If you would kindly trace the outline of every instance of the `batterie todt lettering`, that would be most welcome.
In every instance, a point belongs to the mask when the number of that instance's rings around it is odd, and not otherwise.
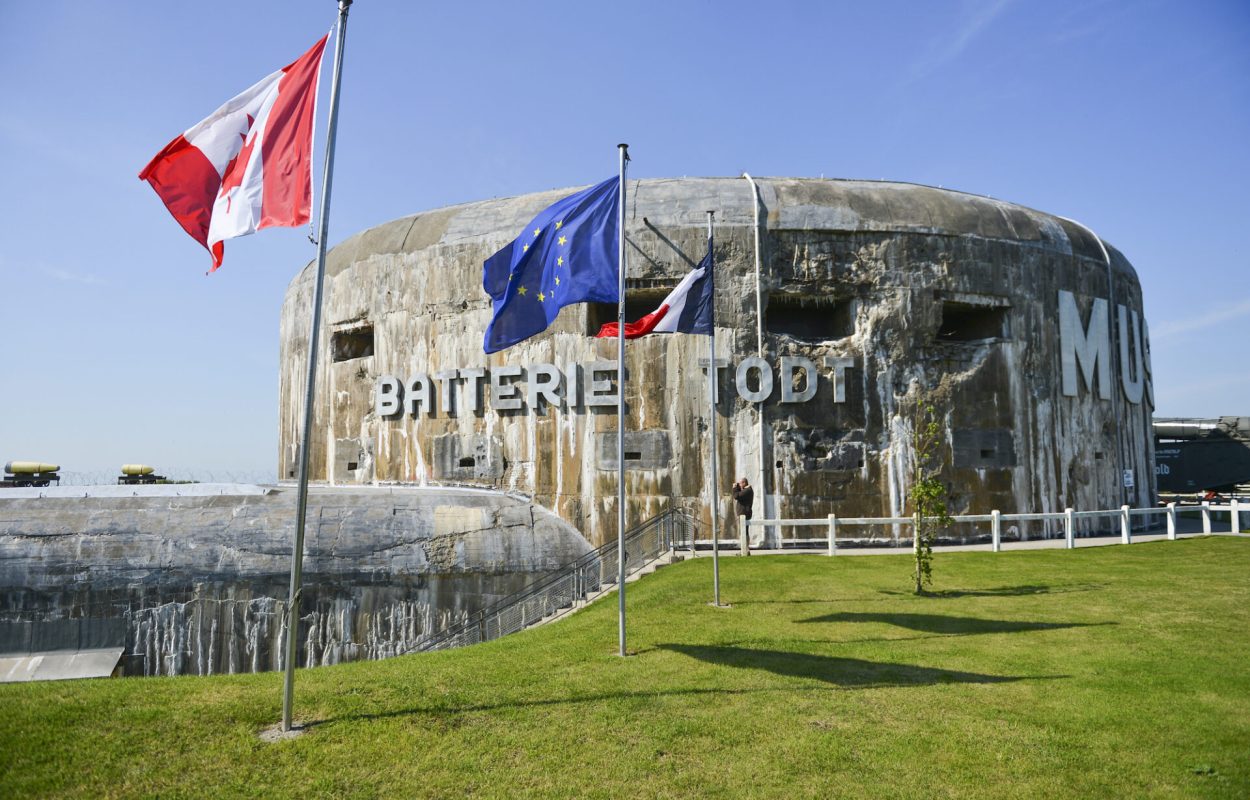
[[[520,366],[507,365],[495,368],[465,368],[441,370],[432,374],[420,372],[405,380],[387,374],[376,380],[374,412],[383,419],[403,414],[412,416],[485,412],[489,408],[498,411],[530,410],[542,414],[549,405],[569,410],[613,406],[617,403],[616,382],[618,367],[616,360],[567,364],[563,369],[547,362]],[[803,403],[814,399],[821,376],[814,362],[805,357],[781,357],[777,373],[766,360],[750,356],[737,364],[733,382],[737,395],[750,402],[764,402],[777,395],[780,403]],[[849,358],[826,358],[827,378],[833,385],[833,402],[845,402],[845,374],[855,363]],[[730,363],[717,360],[717,386]],[[794,389],[796,376],[802,376],[802,390]],[[700,366],[707,369],[706,359]]]

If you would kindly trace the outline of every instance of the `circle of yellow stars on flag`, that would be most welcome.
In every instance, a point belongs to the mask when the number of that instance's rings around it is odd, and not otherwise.
[[[555,263],[557,270],[553,270],[551,286],[546,287],[546,291],[540,290],[534,295],[538,302],[542,303],[549,299],[555,299],[557,288],[561,286],[562,281],[558,269],[567,266],[567,260],[563,253],[563,248],[567,247],[569,240],[565,234],[561,234],[556,242],[558,248]],[[524,285],[519,285],[516,293],[524,298],[532,292]],[[542,233],[542,228],[535,228],[532,233],[533,239],[537,239]],[[555,230],[560,230],[563,225],[563,220],[557,220],[554,225]],[[530,248],[530,243],[524,243],[522,252],[527,252]],[[516,275],[509,275],[509,281],[513,279]]]
[[[566,260],[563,254],[562,250],[557,250],[557,255],[555,263],[557,270],[553,270],[553,283],[548,289],[548,295],[554,299],[556,293],[556,289],[560,286],[561,280],[558,268],[566,266]],[[557,246],[562,249],[567,245],[568,241],[566,235],[562,234],[557,238]],[[555,223],[554,229],[558,231],[562,228],[563,220],[560,220]],[[540,294],[540,303],[543,299]]]

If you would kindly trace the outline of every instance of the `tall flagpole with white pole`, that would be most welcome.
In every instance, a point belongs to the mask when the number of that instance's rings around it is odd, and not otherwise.
[[[339,14],[328,123],[323,185],[320,205],[317,242],[318,253],[308,354],[308,366],[302,435],[299,462],[295,541],[293,546],[289,596],[286,608],[287,632],[285,647],[285,668],[281,727],[283,732],[291,731],[294,680],[297,652],[303,550],[307,504],[309,457],[317,363],[318,343],[327,248],[328,226],[341,75],[348,10],[353,0],[339,0]]]
[[[629,159],[628,144],[622,143],[618,145],[619,155],[618,252],[618,426],[618,558],[619,656],[627,656],[626,643],[625,581],[626,571],[625,534],[625,475],[624,452],[625,402],[625,286],[626,264],[625,240],[626,166]]]
[[[711,485],[711,518],[714,588],[714,605],[720,607],[719,560],[718,489],[717,402],[715,347],[715,290],[710,299],[711,327],[709,333],[709,361],[708,373],[710,420]],[[714,283],[713,224],[714,211],[707,210],[707,236],[709,260],[708,268],[711,274],[706,277]]]

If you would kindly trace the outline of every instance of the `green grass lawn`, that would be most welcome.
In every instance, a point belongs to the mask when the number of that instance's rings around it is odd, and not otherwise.
[[[265,744],[256,735],[280,716],[281,675],[129,679],[0,685],[0,796],[292,797],[361,796],[604,797],[1245,797],[1250,795],[1250,539],[1212,538],[1062,551],[937,554],[933,596],[910,595],[908,556],[727,558],[722,561],[723,610],[711,607],[711,560],[703,558],[670,567],[628,587],[630,658],[618,658],[614,597],[560,622],[472,648],[297,672],[296,717],[312,725],[299,739]]]

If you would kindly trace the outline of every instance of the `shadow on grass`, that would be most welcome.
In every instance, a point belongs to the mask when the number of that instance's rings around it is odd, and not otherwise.
[[[1084,623],[1054,622],[1036,622],[1009,620],[999,620],[931,614],[848,612],[838,612],[796,621],[800,623],[885,623],[908,629],[927,633],[961,635],[1009,633],[1109,625],[1118,624],[1114,622]]]
[[[300,727],[308,729],[341,723],[413,716],[443,718],[447,716],[496,711],[598,703],[622,700],[675,697],[703,697],[718,698],[748,695],[786,694],[839,691],[849,689],[926,685],[936,683],[993,683],[1064,678],[1068,676],[992,676],[913,667],[909,665],[880,664],[852,659],[829,658],[824,660],[909,671],[904,675],[877,674],[872,680],[865,680],[862,670],[856,680],[827,680],[834,687],[800,686],[750,688],[695,688],[646,691],[614,691],[559,697],[444,706],[434,705],[413,707],[369,713],[347,713],[328,718],[299,721]],[[944,679],[930,675],[931,680],[917,680],[915,671],[951,676]],[[820,675],[772,670],[780,674],[824,678]],[[773,653],[784,658],[815,658],[791,653]],[[739,648],[705,648],[689,647],[690,650],[739,650]],[[753,663],[730,663],[729,665],[751,668],[760,666]],[[678,646],[659,645],[660,649],[680,650]],[[769,651],[743,651],[768,655]],[[454,728],[457,723],[445,723]]]
[[[876,662],[859,659],[771,650],[762,650],[730,646],[673,644],[657,644],[655,648],[684,654],[701,661],[747,669],[758,669],[789,677],[817,679],[843,688],[861,688],[966,683],[1005,683],[1025,680],[1027,676],[1000,676],[886,662]],[[1033,676],[1029,679],[1044,677],[1052,679],[1065,676]]]
[[[350,713],[303,723],[303,727],[310,728],[336,723],[424,715],[436,716],[488,712],[506,709],[513,710],[596,703],[615,700],[689,696],[715,695],[722,696],[766,692],[806,691],[802,688],[787,688],[783,689],[677,689],[633,692],[629,691],[616,691],[559,697],[444,706],[439,705],[421,706],[369,713]]]
[[[976,590],[950,590],[928,591],[918,595],[911,590],[899,590],[879,589],[877,593],[893,597],[907,597],[937,599],[949,599],[971,597],[1009,597],[1067,593],[1099,590],[1105,588],[1104,584],[1087,583],[1055,586],[1040,584],[1032,584],[999,587]],[[824,598],[804,598],[785,600],[736,600],[733,605],[783,605],[806,604],[827,604],[841,602],[885,602],[886,598],[856,597],[828,597]]]
[[[859,603],[868,602],[890,602],[887,598],[849,597],[808,598],[784,600],[734,600],[733,605],[737,606],[760,605],[798,605],[815,604],[826,605],[851,602]]]
[[[658,644],[652,649],[676,652],[705,662],[747,669],[762,669],[782,676],[817,679],[831,686],[791,686],[748,688],[707,688],[663,689],[648,691],[611,691],[561,697],[443,706],[420,706],[369,713],[347,713],[330,718],[301,722],[304,729],[340,723],[410,716],[427,716],[444,720],[447,716],[509,709],[514,710],[651,698],[678,697],[728,697],[746,695],[787,694],[875,688],[902,687],[966,683],[994,684],[1033,680],[1054,680],[1069,677],[1064,675],[1024,676],[999,676],[903,664],[730,646]]]
[[[951,590],[929,591],[918,594],[912,591],[888,590],[878,590],[881,594],[900,596],[942,599],[969,597],[1009,597],[1089,591],[1093,591],[1105,588],[1102,584],[1087,583],[1056,586],[1034,584],[1000,587],[977,590]]]

